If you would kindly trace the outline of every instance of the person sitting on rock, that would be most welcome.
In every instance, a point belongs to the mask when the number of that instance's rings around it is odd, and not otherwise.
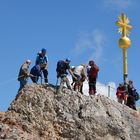
[[[30,72],[30,74],[34,75],[31,77],[31,80],[34,82],[32,83],[37,83],[40,76],[42,79],[42,68],[43,70],[46,66],[46,64],[40,64],[33,66]]]
[[[68,78],[67,77],[68,72],[66,71],[68,70],[70,74],[71,74],[74,79],[77,79],[74,75],[70,68],[70,62],[71,62],[69,58],[68,57],[65,61],[61,60],[60,59],[57,63],[56,73],[57,71],[57,78],[61,78],[60,84],[59,91],[62,91],[62,89],[65,83],[66,83],[66,84],[69,90],[70,89],[71,90],[72,89]]]

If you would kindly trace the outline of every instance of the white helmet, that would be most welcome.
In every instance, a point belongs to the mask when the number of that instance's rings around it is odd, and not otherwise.
[[[75,67],[76,66],[71,66],[71,69],[74,69]]]

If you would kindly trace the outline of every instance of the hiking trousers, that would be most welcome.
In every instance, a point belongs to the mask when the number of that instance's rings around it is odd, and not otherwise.
[[[69,80],[66,75],[60,75],[60,79],[61,78],[59,90],[62,91],[63,86],[64,88],[65,82],[67,87],[67,88],[71,90],[72,89],[70,84]]]
[[[127,99],[127,101],[126,105],[135,110],[136,110],[136,102],[134,97],[130,95],[129,95]]]
[[[123,98],[119,97],[117,97],[118,102],[122,104],[123,102]]]
[[[48,70],[47,69],[43,69],[42,71],[44,76],[44,79],[45,83],[48,83]]]
[[[89,77],[89,93],[90,95],[94,95],[96,92],[96,78],[93,78]]]
[[[20,86],[18,92],[22,90],[27,83],[27,80],[20,80],[19,83],[20,81]]]

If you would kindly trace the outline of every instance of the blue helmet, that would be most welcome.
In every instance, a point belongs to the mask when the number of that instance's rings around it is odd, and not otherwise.
[[[41,52],[42,52],[46,53],[46,49],[44,48],[42,48]]]
[[[71,62],[70,58],[66,58],[66,62],[70,62],[69,63]]]

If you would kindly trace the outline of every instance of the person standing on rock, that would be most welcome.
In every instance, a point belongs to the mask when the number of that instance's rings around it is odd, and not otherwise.
[[[139,95],[135,88],[134,89],[133,81],[130,80],[128,84],[128,93],[127,104],[126,105],[135,110],[136,110],[136,101],[140,100],[139,99]]]
[[[61,79],[60,84],[59,91],[62,91],[62,87],[63,89],[65,82],[69,90],[70,89],[71,90],[72,89],[68,78],[67,77],[68,73],[67,70],[68,70],[70,74],[71,74],[74,79],[77,79],[74,75],[70,68],[70,62],[71,62],[69,58],[68,57],[65,61],[61,60],[60,59],[57,63],[56,73],[57,71],[57,78],[60,78]]]
[[[96,91],[96,83],[98,75],[99,69],[99,68],[95,63],[93,60],[90,60],[87,67],[87,74],[89,86],[89,95],[95,95]]]
[[[42,64],[46,64],[46,67],[41,69],[43,73],[44,77],[45,84],[46,82],[48,85],[48,56],[46,54],[47,52],[45,48],[41,48],[43,49],[38,53],[38,55],[36,59],[36,65]]]
[[[73,79],[75,83],[74,86],[74,90],[76,91],[77,90],[82,93],[80,94],[83,94],[82,87],[83,89],[83,82],[85,81],[86,77],[85,68],[85,64],[82,64],[80,65],[76,67],[75,66],[74,72],[73,72],[75,77],[77,77],[77,80]]]
[[[21,66],[18,77],[18,81],[20,82],[20,87],[18,91],[18,92],[22,90],[23,87],[27,84],[28,78],[28,77],[32,76],[29,72],[29,67],[31,63],[31,60],[26,60],[24,64]]]
[[[117,89],[116,95],[117,97],[118,102],[122,104],[124,100],[124,104],[126,101],[125,102],[126,98],[125,98],[127,95],[127,91],[124,85],[122,84],[124,83],[120,83]]]

